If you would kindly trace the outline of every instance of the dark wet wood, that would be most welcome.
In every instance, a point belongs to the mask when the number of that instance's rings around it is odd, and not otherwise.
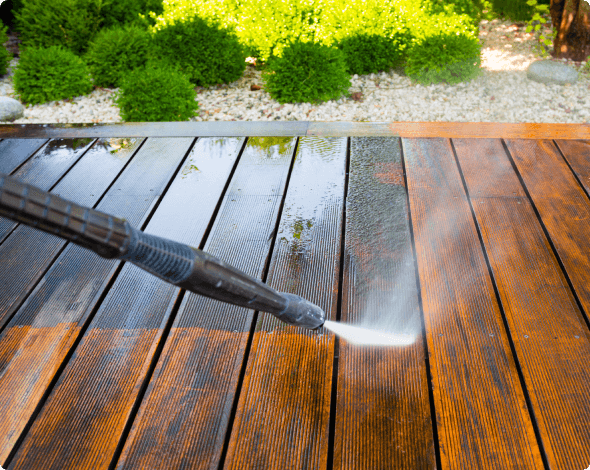
[[[215,468],[221,455],[246,346],[251,330],[254,311],[230,305],[190,293],[184,298],[118,464],[116,468]],[[261,278],[266,264],[297,139],[280,138],[249,139],[204,249],[254,277]]]
[[[409,347],[378,347],[356,346],[341,339],[338,369],[338,387],[334,449],[334,469],[436,468],[423,335],[411,242],[400,138],[352,138],[347,203],[343,292],[341,321],[348,323],[414,335],[416,341]]]
[[[96,140],[89,138],[83,139],[56,139],[50,141],[31,158],[24,163],[16,172],[10,172],[12,176],[25,183],[31,184],[47,191],[52,189],[57,182],[82,156]],[[18,223],[0,216],[0,242],[1,244],[18,224]],[[39,143],[37,140],[34,145],[29,145],[26,152],[31,154]],[[19,158],[10,158],[10,165],[16,165]]]
[[[590,355],[590,343],[586,325],[532,207],[512,167],[500,140],[482,139],[475,142],[464,139],[453,139],[459,161],[493,272],[532,406],[532,410],[540,431],[543,446],[551,468],[585,468],[590,454],[590,396],[587,385],[590,381],[588,362]]]
[[[135,226],[197,247],[209,232],[205,249],[281,290],[298,293],[327,309],[328,316],[352,323],[388,323],[389,329],[415,325],[416,343],[402,348],[357,347],[324,331],[306,332],[279,323],[271,316],[259,313],[255,329],[254,312],[184,293],[143,271],[8,221],[0,237],[0,402],[0,465],[8,469],[149,468],[507,468],[587,468],[589,449],[590,267],[590,139],[587,125],[468,123],[214,123],[119,123],[105,126],[0,126],[0,171],[127,220]],[[345,216],[342,220],[346,156],[351,159]],[[406,163],[408,188],[404,189],[403,159]],[[112,134],[126,129],[139,135]],[[293,155],[295,168],[287,185]]]
[[[508,468],[537,469],[543,466],[533,427],[482,250],[450,144],[448,139],[404,139],[403,144],[409,195],[428,345],[442,468],[462,469],[469,468],[503,469]]]
[[[202,137],[225,136],[339,136],[343,137],[358,136],[436,137],[479,138],[574,139],[590,139],[590,124],[544,123],[447,122],[332,122],[310,121],[217,121],[202,122],[128,123],[80,124],[58,124],[0,125],[0,137],[11,138],[130,137]]]
[[[251,347],[224,468],[238,469],[251,468],[326,468],[328,455],[328,441],[334,355],[334,336],[322,328],[313,332],[284,324],[270,314],[260,313]],[[342,220],[347,150],[347,139],[305,137],[300,139],[275,245],[267,282],[275,289],[303,296],[323,308],[329,319],[336,320],[337,310]]]

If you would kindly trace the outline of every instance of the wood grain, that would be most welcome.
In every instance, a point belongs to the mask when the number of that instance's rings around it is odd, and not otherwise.
[[[442,467],[455,469],[474,468],[523,468],[537,469],[543,467],[540,452],[494,292],[492,283],[449,141],[445,139],[402,139],[406,167],[412,222],[414,231],[432,379],[433,392]]]
[[[49,140],[45,139],[3,139],[0,143],[0,172],[8,174],[12,173],[16,168],[22,164],[39,150]]]
[[[358,346],[341,339],[340,344],[334,454],[334,469],[419,469],[436,469],[435,453],[428,390],[424,342],[411,241],[400,138],[352,138],[346,219],[344,273],[341,321],[381,331],[412,335],[415,343],[405,346]]]
[[[585,468],[590,449],[590,395],[585,384],[590,383],[590,373],[587,364],[590,353],[590,334],[531,205],[513,169],[500,140],[489,139],[474,141],[470,139],[453,139],[457,154],[503,306],[540,434],[550,468],[573,469]]]
[[[188,292],[183,300],[117,465],[116,469],[155,468],[178,469],[217,468],[222,451],[253,319],[254,311],[227,304]],[[261,278],[270,253],[271,244],[297,140],[293,138],[249,138],[204,249],[254,277]]]
[[[315,469],[326,468],[328,453],[328,432],[334,352],[334,336],[322,328],[312,331],[286,325],[268,313],[260,313],[250,352],[224,467],[233,469],[256,468],[282,469],[287,468]],[[302,296],[323,309],[329,319],[335,319],[337,303],[347,145],[347,139],[305,137],[300,140],[281,218],[267,282],[277,290]]]

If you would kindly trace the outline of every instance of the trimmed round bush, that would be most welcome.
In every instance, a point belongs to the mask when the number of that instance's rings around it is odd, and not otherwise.
[[[392,68],[400,66],[405,55],[404,50],[410,42],[413,36],[406,29],[404,32],[396,33],[392,39],[378,34],[360,33],[343,38],[337,46],[341,50],[345,53],[348,73],[352,75],[357,74],[361,75],[382,72],[387,72]]]
[[[404,70],[407,75],[422,85],[427,85],[444,82],[451,85],[466,81],[479,76],[482,72],[480,67],[481,63],[481,47],[477,39],[458,32],[448,32],[440,31],[432,35],[428,36],[417,42],[410,48]]]
[[[101,30],[92,41],[84,58],[94,79],[94,85],[102,87],[118,87],[121,77],[132,70],[146,64],[149,53],[151,37],[148,31],[134,24],[130,24],[123,27],[119,26]]]
[[[22,46],[40,48],[61,45],[69,49],[78,55],[82,55],[85,51],[89,42],[101,27],[102,23],[101,12],[102,0],[25,0],[21,9],[15,12],[16,30],[20,33],[19,37],[22,41]]]
[[[121,81],[119,90],[116,94],[115,101],[119,107],[121,116],[126,122],[155,122],[186,121],[195,116],[195,112],[200,107],[195,99],[196,92],[189,79],[176,68],[163,63],[149,61],[147,65],[139,68],[124,76]]]
[[[7,29],[9,28],[0,21],[0,76],[7,74],[7,68],[12,58],[12,54],[3,46],[8,40]]]
[[[282,57],[271,56],[267,64],[266,70],[262,75],[266,89],[273,99],[281,103],[308,102],[319,102],[338,98],[343,95],[349,95],[350,77],[346,70],[347,66],[344,53],[337,48],[309,42],[302,42],[297,40],[289,45],[284,49]]]
[[[206,20],[196,16],[185,20],[168,24],[155,31],[153,39],[154,54],[164,60],[174,64],[195,84],[201,86],[209,86],[222,83],[230,83],[241,78],[246,66],[246,57],[244,48],[238,41],[232,29],[223,29],[220,24],[212,20]]]
[[[14,89],[20,96],[20,100],[24,103],[36,104],[70,98],[90,93],[93,88],[91,77],[88,68],[84,62],[72,52],[61,46],[52,46],[48,48],[26,48],[21,52],[20,59],[13,76]]]

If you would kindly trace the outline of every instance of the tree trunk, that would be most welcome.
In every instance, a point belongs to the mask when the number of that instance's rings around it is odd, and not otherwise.
[[[555,58],[566,58],[578,62],[586,61],[590,55],[590,4],[585,0],[551,0],[550,8],[550,12],[552,20],[552,25],[557,34],[553,42],[554,49],[552,55]]]

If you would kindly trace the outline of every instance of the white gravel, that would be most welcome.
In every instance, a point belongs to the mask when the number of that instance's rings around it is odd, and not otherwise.
[[[200,108],[193,121],[262,121],[283,120],[328,121],[437,121],[472,122],[543,122],[590,123],[590,73],[580,73],[578,81],[571,85],[547,85],[526,79],[526,69],[530,63],[542,57],[532,52],[533,35],[507,21],[494,20],[480,24],[480,39],[482,43],[482,75],[471,81],[451,86],[442,84],[426,86],[415,84],[406,76],[393,72],[351,77],[350,93],[362,92],[362,99],[343,98],[316,105],[306,103],[281,105],[262,89],[251,92],[251,84],[263,86],[261,72],[250,66],[246,67],[243,77],[231,84],[207,88],[197,87],[197,98]],[[119,110],[113,100],[114,89],[97,89],[88,95],[66,100],[25,107],[25,116],[13,123],[84,123],[121,122]],[[0,82],[0,95],[16,98],[12,84],[12,72],[8,73]],[[568,63],[579,70],[583,64]],[[18,59],[12,59],[11,68],[18,64]]]

